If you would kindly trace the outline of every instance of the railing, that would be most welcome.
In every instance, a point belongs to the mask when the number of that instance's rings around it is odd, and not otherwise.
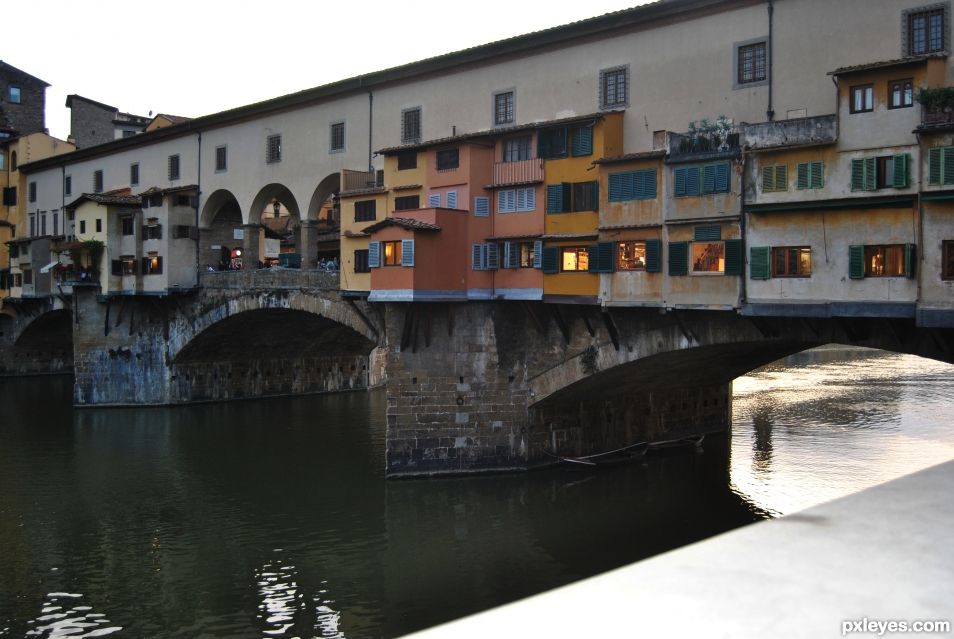
[[[922,125],[928,126],[935,125],[940,125],[954,123],[954,111],[942,110],[928,110],[922,108]]]
[[[314,289],[337,290],[340,286],[339,272],[331,271],[270,268],[244,271],[201,272],[199,276],[199,286],[210,289],[237,289],[246,290],[253,289],[264,290],[309,288]]]
[[[729,132],[721,134],[713,131],[679,134],[680,133],[669,133],[669,151],[670,159],[682,159],[695,156],[704,157],[738,153],[740,144],[740,134],[736,128]]]
[[[342,170],[342,191],[349,191],[376,188],[383,186],[383,171],[364,171]]]
[[[544,179],[544,172],[543,161],[539,158],[512,162],[499,162],[494,164],[493,177],[493,184],[497,186],[513,184],[523,184],[537,182],[542,182]]]
[[[837,130],[836,115],[828,115],[767,122],[746,125],[741,128],[741,141],[745,146],[754,149],[824,143],[834,142],[837,138]]]

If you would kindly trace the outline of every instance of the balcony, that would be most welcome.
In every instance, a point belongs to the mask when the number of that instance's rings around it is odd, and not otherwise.
[[[954,111],[946,110],[935,110],[929,111],[922,108],[922,116],[921,127],[941,127],[954,126]]]
[[[530,159],[521,161],[495,163],[493,169],[493,186],[501,186],[536,183],[544,181],[544,174],[543,159]]]
[[[344,192],[369,190],[383,187],[383,171],[357,171],[344,169],[346,170],[342,170],[341,190]]]
[[[741,131],[741,141],[743,145],[751,149],[760,149],[805,146],[819,144],[834,143],[837,139],[837,129],[836,114],[774,121],[745,125]]]
[[[705,126],[683,133],[669,133],[669,162],[703,161],[737,156],[740,152],[740,127],[730,126],[710,127]]]

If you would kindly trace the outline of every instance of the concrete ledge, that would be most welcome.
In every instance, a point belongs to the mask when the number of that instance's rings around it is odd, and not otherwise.
[[[954,492],[954,462],[948,462],[847,497],[778,519],[755,524],[568,586],[412,635],[417,639],[538,636],[543,637],[840,637],[845,620],[951,620],[954,615],[954,555],[949,542],[954,520],[951,497]]]

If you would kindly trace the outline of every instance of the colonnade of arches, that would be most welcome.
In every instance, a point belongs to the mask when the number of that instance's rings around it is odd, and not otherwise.
[[[302,205],[288,187],[280,183],[270,183],[259,189],[245,210],[231,191],[223,188],[212,192],[203,205],[200,217],[200,262],[206,270],[248,270],[278,266],[290,268],[336,270],[340,260],[338,237],[339,223],[337,196],[340,189],[340,175],[336,172],[320,180],[306,206]]]

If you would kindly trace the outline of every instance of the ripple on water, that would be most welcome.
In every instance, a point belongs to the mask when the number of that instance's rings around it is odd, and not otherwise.
[[[71,605],[84,597],[81,593],[53,592],[47,594],[41,608],[41,614],[26,623],[33,628],[24,633],[29,637],[42,637],[48,639],[64,637],[78,638],[107,636],[123,630],[121,626],[112,626],[103,613],[95,613],[90,605]]]

